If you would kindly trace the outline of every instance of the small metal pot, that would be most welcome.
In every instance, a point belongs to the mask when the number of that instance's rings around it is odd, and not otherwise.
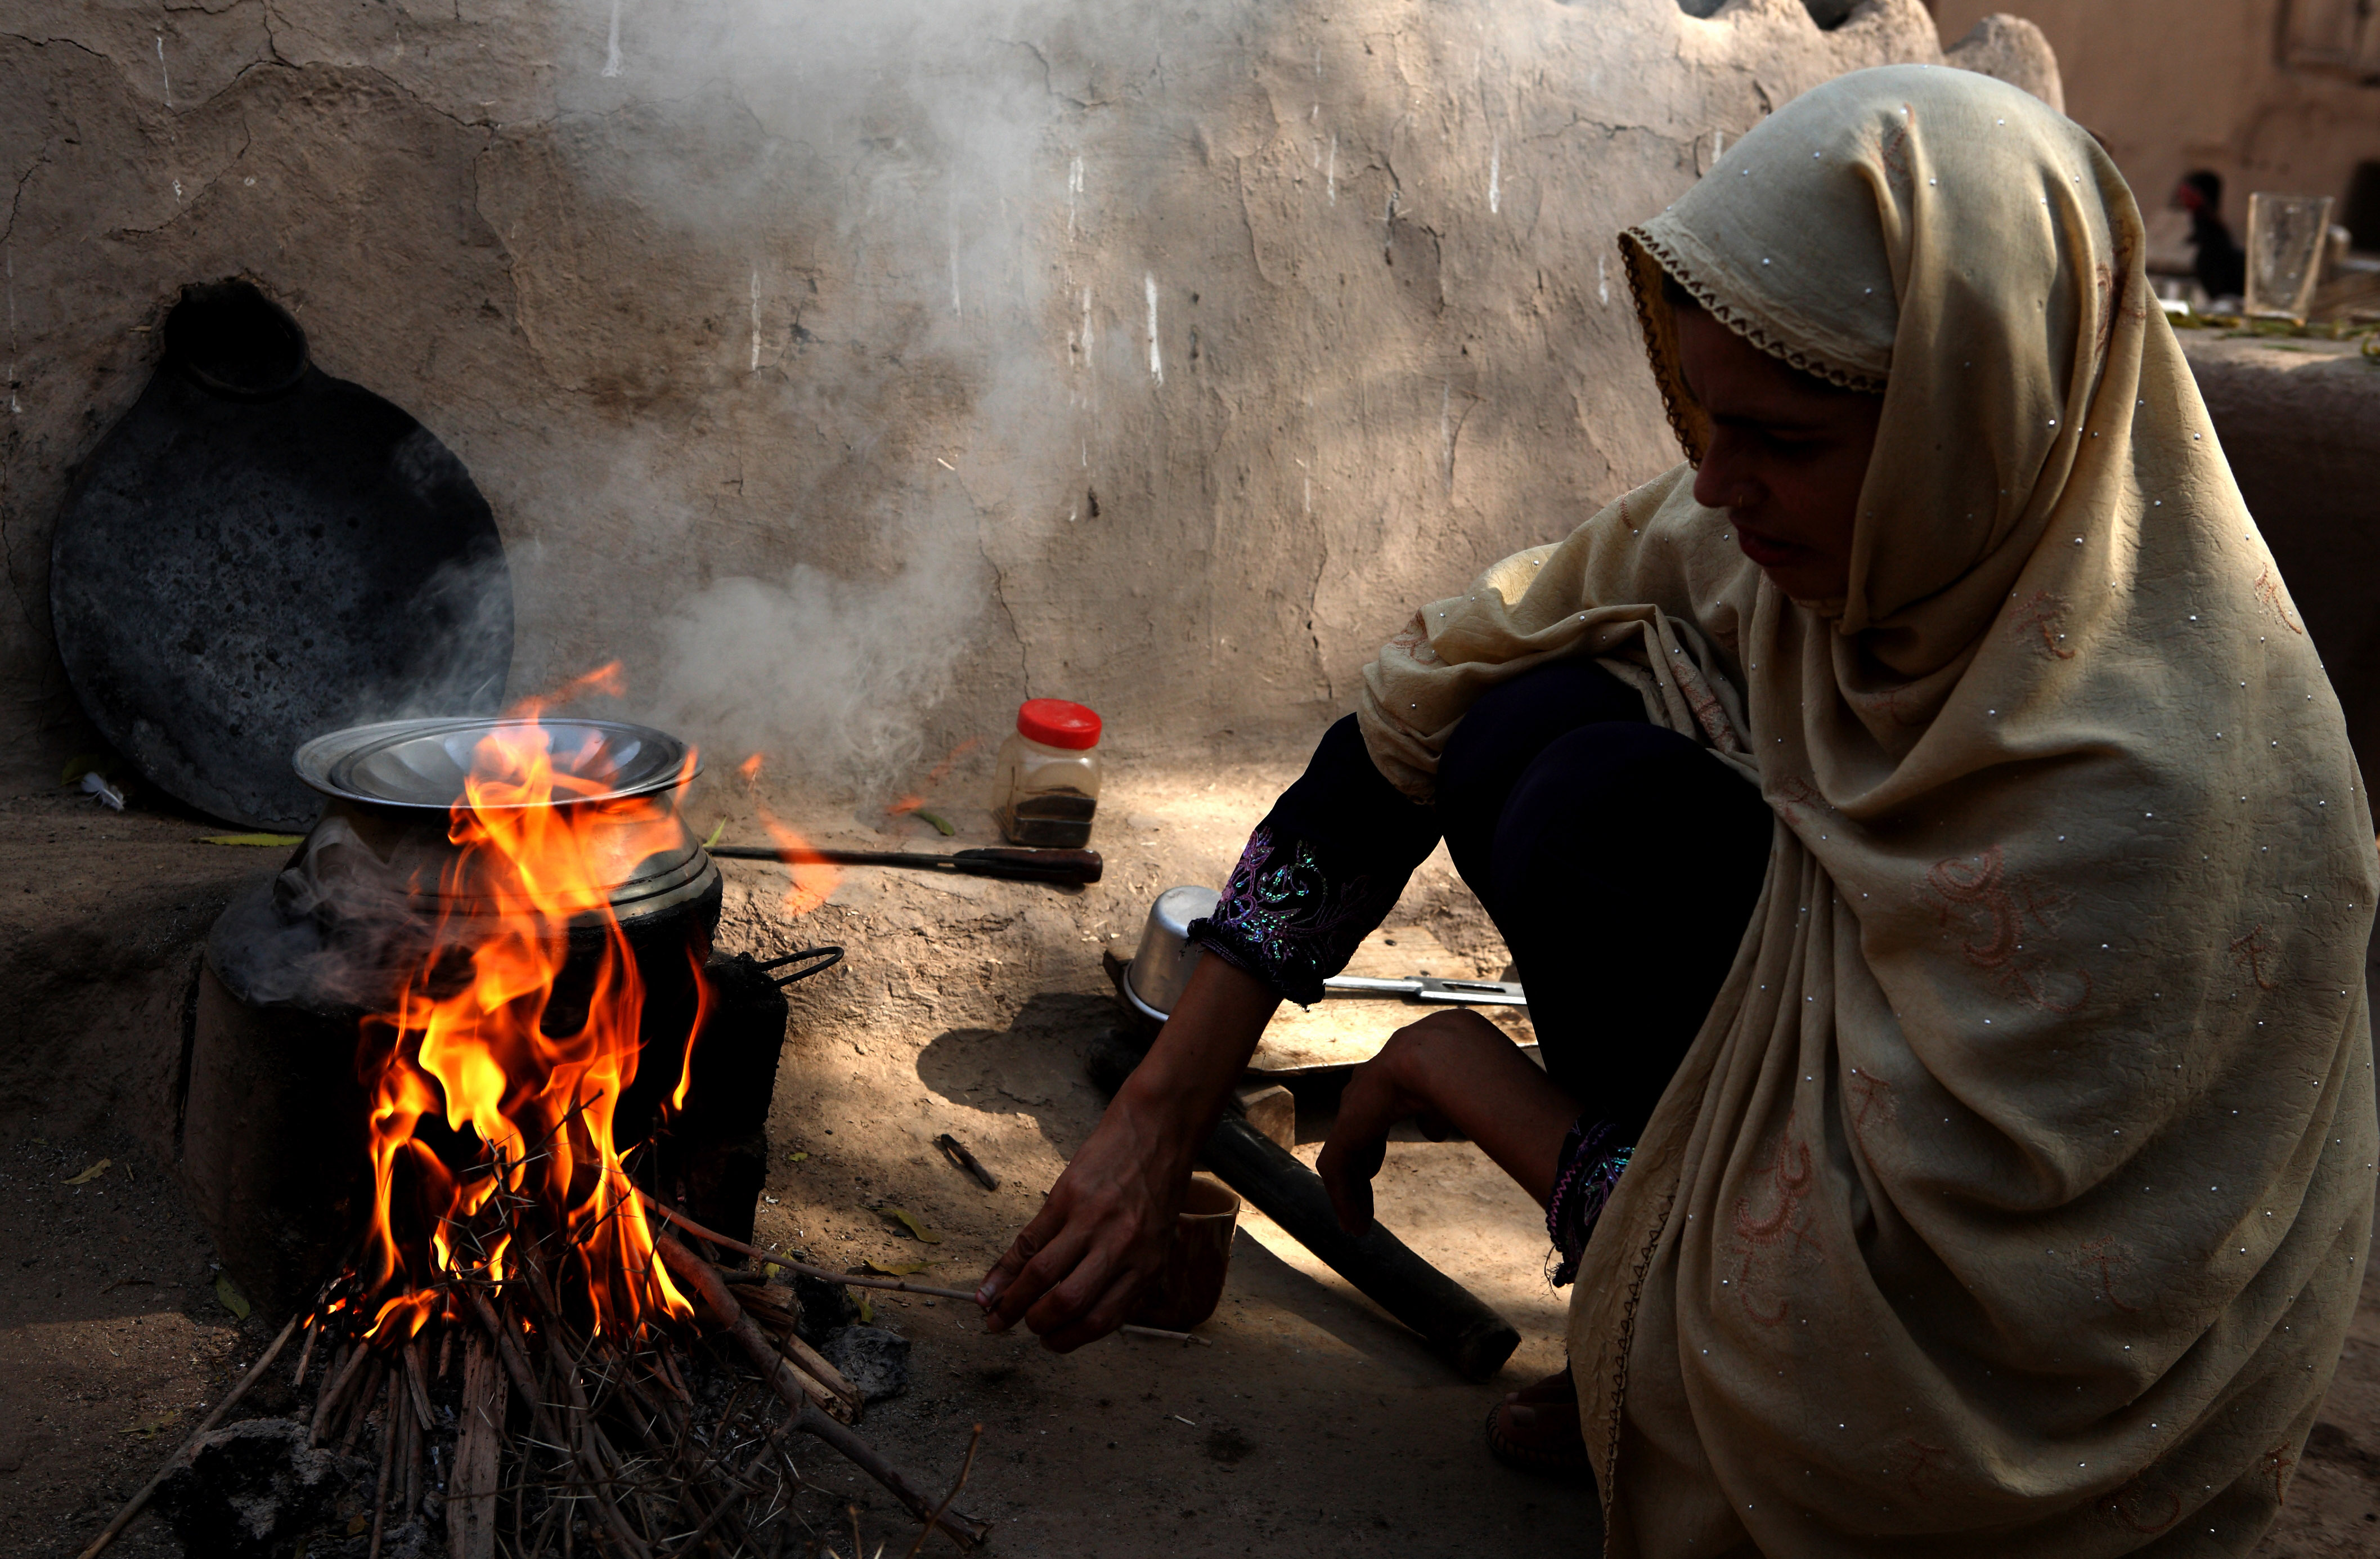
[[[1165,1022],[1184,990],[1204,949],[1186,939],[1191,921],[1212,916],[1220,896],[1216,889],[1186,884],[1165,890],[1152,904],[1140,942],[1125,975],[1123,991],[1128,1002],[1141,1015],[1160,1023]]]

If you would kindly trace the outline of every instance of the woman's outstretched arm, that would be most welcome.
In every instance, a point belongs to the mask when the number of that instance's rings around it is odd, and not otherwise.
[[[1372,1180],[1382,1165],[1389,1133],[1401,1120],[1413,1119],[1434,1139],[1459,1133],[1477,1145],[1543,1207],[1551,1193],[1565,1137],[1581,1112],[1579,1104],[1557,1086],[1487,1018],[1470,1009],[1446,1009],[1399,1030],[1377,1057],[1354,1070],[1344,1090],[1336,1120],[1317,1163],[1344,1230],[1358,1235],[1370,1226],[1373,1214]]]
[[[1191,1167],[1281,999],[1257,979],[1216,957],[1200,958],[1172,1017],[1051,1190],[1040,1210],[977,1290],[991,1331],[1002,1331],[1021,1320],[1050,1346],[1062,1353],[1097,1339],[1122,1324],[1141,1285],[1161,1265]]]

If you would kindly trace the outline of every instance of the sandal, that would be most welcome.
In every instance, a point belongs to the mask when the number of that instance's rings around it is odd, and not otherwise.
[[[1485,1431],[1488,1448],[1498,1460],[1519,1470],[1574,1481],[1591,1475],[1592,1467],[1580,1428],[1575,1387],[1568,1368],[1507,1396],[1489,1412]]]

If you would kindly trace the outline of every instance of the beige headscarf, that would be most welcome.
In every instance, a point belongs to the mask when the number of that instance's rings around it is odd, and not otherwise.
[[[1795,604],[1762,578],[1679,469],[1420,615],[1367,671],[1362,725],[1378,764],[1410,794],[1427,797],[1440,746],[1481,688],[1556,656],[1593,654],[1644,689],[1649,714],[1756,782],[1779,820],[1766,886],[1726,985],[1654,1115],[1589,1247],[1573,1297],[1569,1346],[1615,1555],[2246,1553],[2281,1500],[2356,1303],[2372,1216],[2376,1122],[2362,960],[2380,875],[2371,818],[2335,698],[2232,481],[2178,346],[2145,285],[2138,210],[2111,164],[2081,129],[2015,89],[1959,70],[1902,67],[1858,72],[1807,93],[1745,137],[1674,208],[1623,238],[1658,374],[1690,456],[1705,425],[1678,379],[1663,271],[1752,343],[1808,371],[1885,394],[1844,601]]]

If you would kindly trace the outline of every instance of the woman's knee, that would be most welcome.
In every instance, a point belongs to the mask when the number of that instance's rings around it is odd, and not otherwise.
[[[1582,872],[1657,871],[1667,866],[1694,876],[1738,860],[1755,884],[1765,863],[1772,815],[1756,788],[1685,736],[1643,722],[1613,722],[1581,727],[1547,745],[1516,782],[1498,820],[1495,848],[1500,876],[1512,883],[1549,872],[1575,881]]]
[[[1500,813],[1515,783],[1549,745],[1585,725],[1645,720],[1642,696],[1592,660],[1578,658],[1552,662],[1488,689],[1477,699],[1447,742],[1439,765],[1438,792],[1441,814],[1487,810]]]

